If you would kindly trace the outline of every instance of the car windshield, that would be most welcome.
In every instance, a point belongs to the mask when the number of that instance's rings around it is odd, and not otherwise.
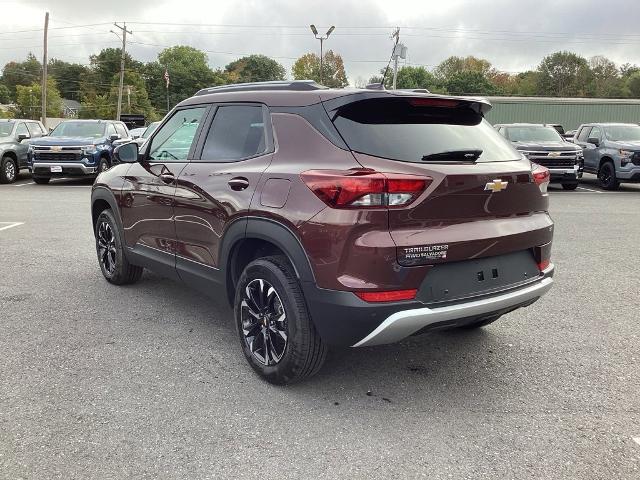
[[[105,128],[105,124],[96,122],[62,122],[52,131],[51,136],[58,137],[89,137],[98,138],[104,136]]]
[[[151,123],[146,129],[141,136],[141,137],[145,139],[149,137],[155,130],[158,126],[160,122],[153,122],[155,123]]]
[[[640,126],[634,125],[615,125],[605,127],[605,132],[608,140],[615,141],[640,141]]]
[[[0,123],[0,137],[9,136],[11,133],[13,129],[14,124],[15,123],[11,122]]]
[[[562,139],[555,128],[551,127],[537,126],[520,126],[516,127],[507,127],[507,138],[513,142],[560,142]]]
[[[453,108],[438,104],[438,100],[409,99],[371,99],[358,101],[341,107],[334,121],[336,127],[350,148],[357,152],[395,160],[420,163],[424,161],[437,162],[466,161],[470,158],[475,162],[511,161],[519,159],[520,155],[506,139],[501,135],[479,114],[465,104],[457,105]]]

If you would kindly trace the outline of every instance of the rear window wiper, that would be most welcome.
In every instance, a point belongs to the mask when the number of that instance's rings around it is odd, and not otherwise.
[[[456,150],[446,151],[424,155],[421,160],[427,162],[431,162],[435,163],[440,162],[465,162],[474,163],[482,154],[484,150],[478,149],[467,149],[463,150]]]

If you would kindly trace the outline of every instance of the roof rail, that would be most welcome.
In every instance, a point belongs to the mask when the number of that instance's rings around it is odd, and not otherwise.
[[[296,80],[292,81],[272,81],[230,84],[202,89],[194,95],[198,96],[217,93],[250,91],[273,90],[304,91],[322,90],[329,88],[319,84],[312,80]]]

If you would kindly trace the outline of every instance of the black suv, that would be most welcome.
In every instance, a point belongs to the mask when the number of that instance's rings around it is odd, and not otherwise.
[[[144,267],[182,281],[209,294],[227,298],[233,307],[239,342],[248,362],[261,376],[274,383],[293,382],[318,371],[330,346],[355,347],[381,345],[439,328],[479,328],[516,309],[530,305],[551,288],[553,269],[550,259],[553,224],[547,212],[549,171],[526,160],[483,119],[490,106],[486,100],[398,91],[340,90],[323,88],[312,82],[277,82],[206,89],[177,105],[140,149],[136,142],[118,146],[114,155],[121,163],[98,176],[92,191],[91,209],[99,265],[106,280],[117,285],[139,281]]]

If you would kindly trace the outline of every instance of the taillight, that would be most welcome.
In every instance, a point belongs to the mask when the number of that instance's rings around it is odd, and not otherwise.
[[[544,260],[538,263],[538,267],[540,271],[543,271],[550,266],[550,260],[546,259],[548,260]]]
[[[367,302],[388,302],[410,300],[414,299],[417,293],[417,289],[410,289],[408,290],[382,291],[378,292],[354,292],[356,296]]]
[[[382,173],[367,169],[342,171],[330,170],[312,170],[301,173],[301,178],[310,189],[324,202],[328,205],[335,208],[365,208],[398,207],[406,206],[421,194],[431,183],[433,179],[429,177],[391,173]]]
[[[547,194],[547,188],[549,184],[550,180],[550,171],[546,167],[533,163],[532,164],[532,174],[534,182],[539,186],[540,190],[543,194]]]

